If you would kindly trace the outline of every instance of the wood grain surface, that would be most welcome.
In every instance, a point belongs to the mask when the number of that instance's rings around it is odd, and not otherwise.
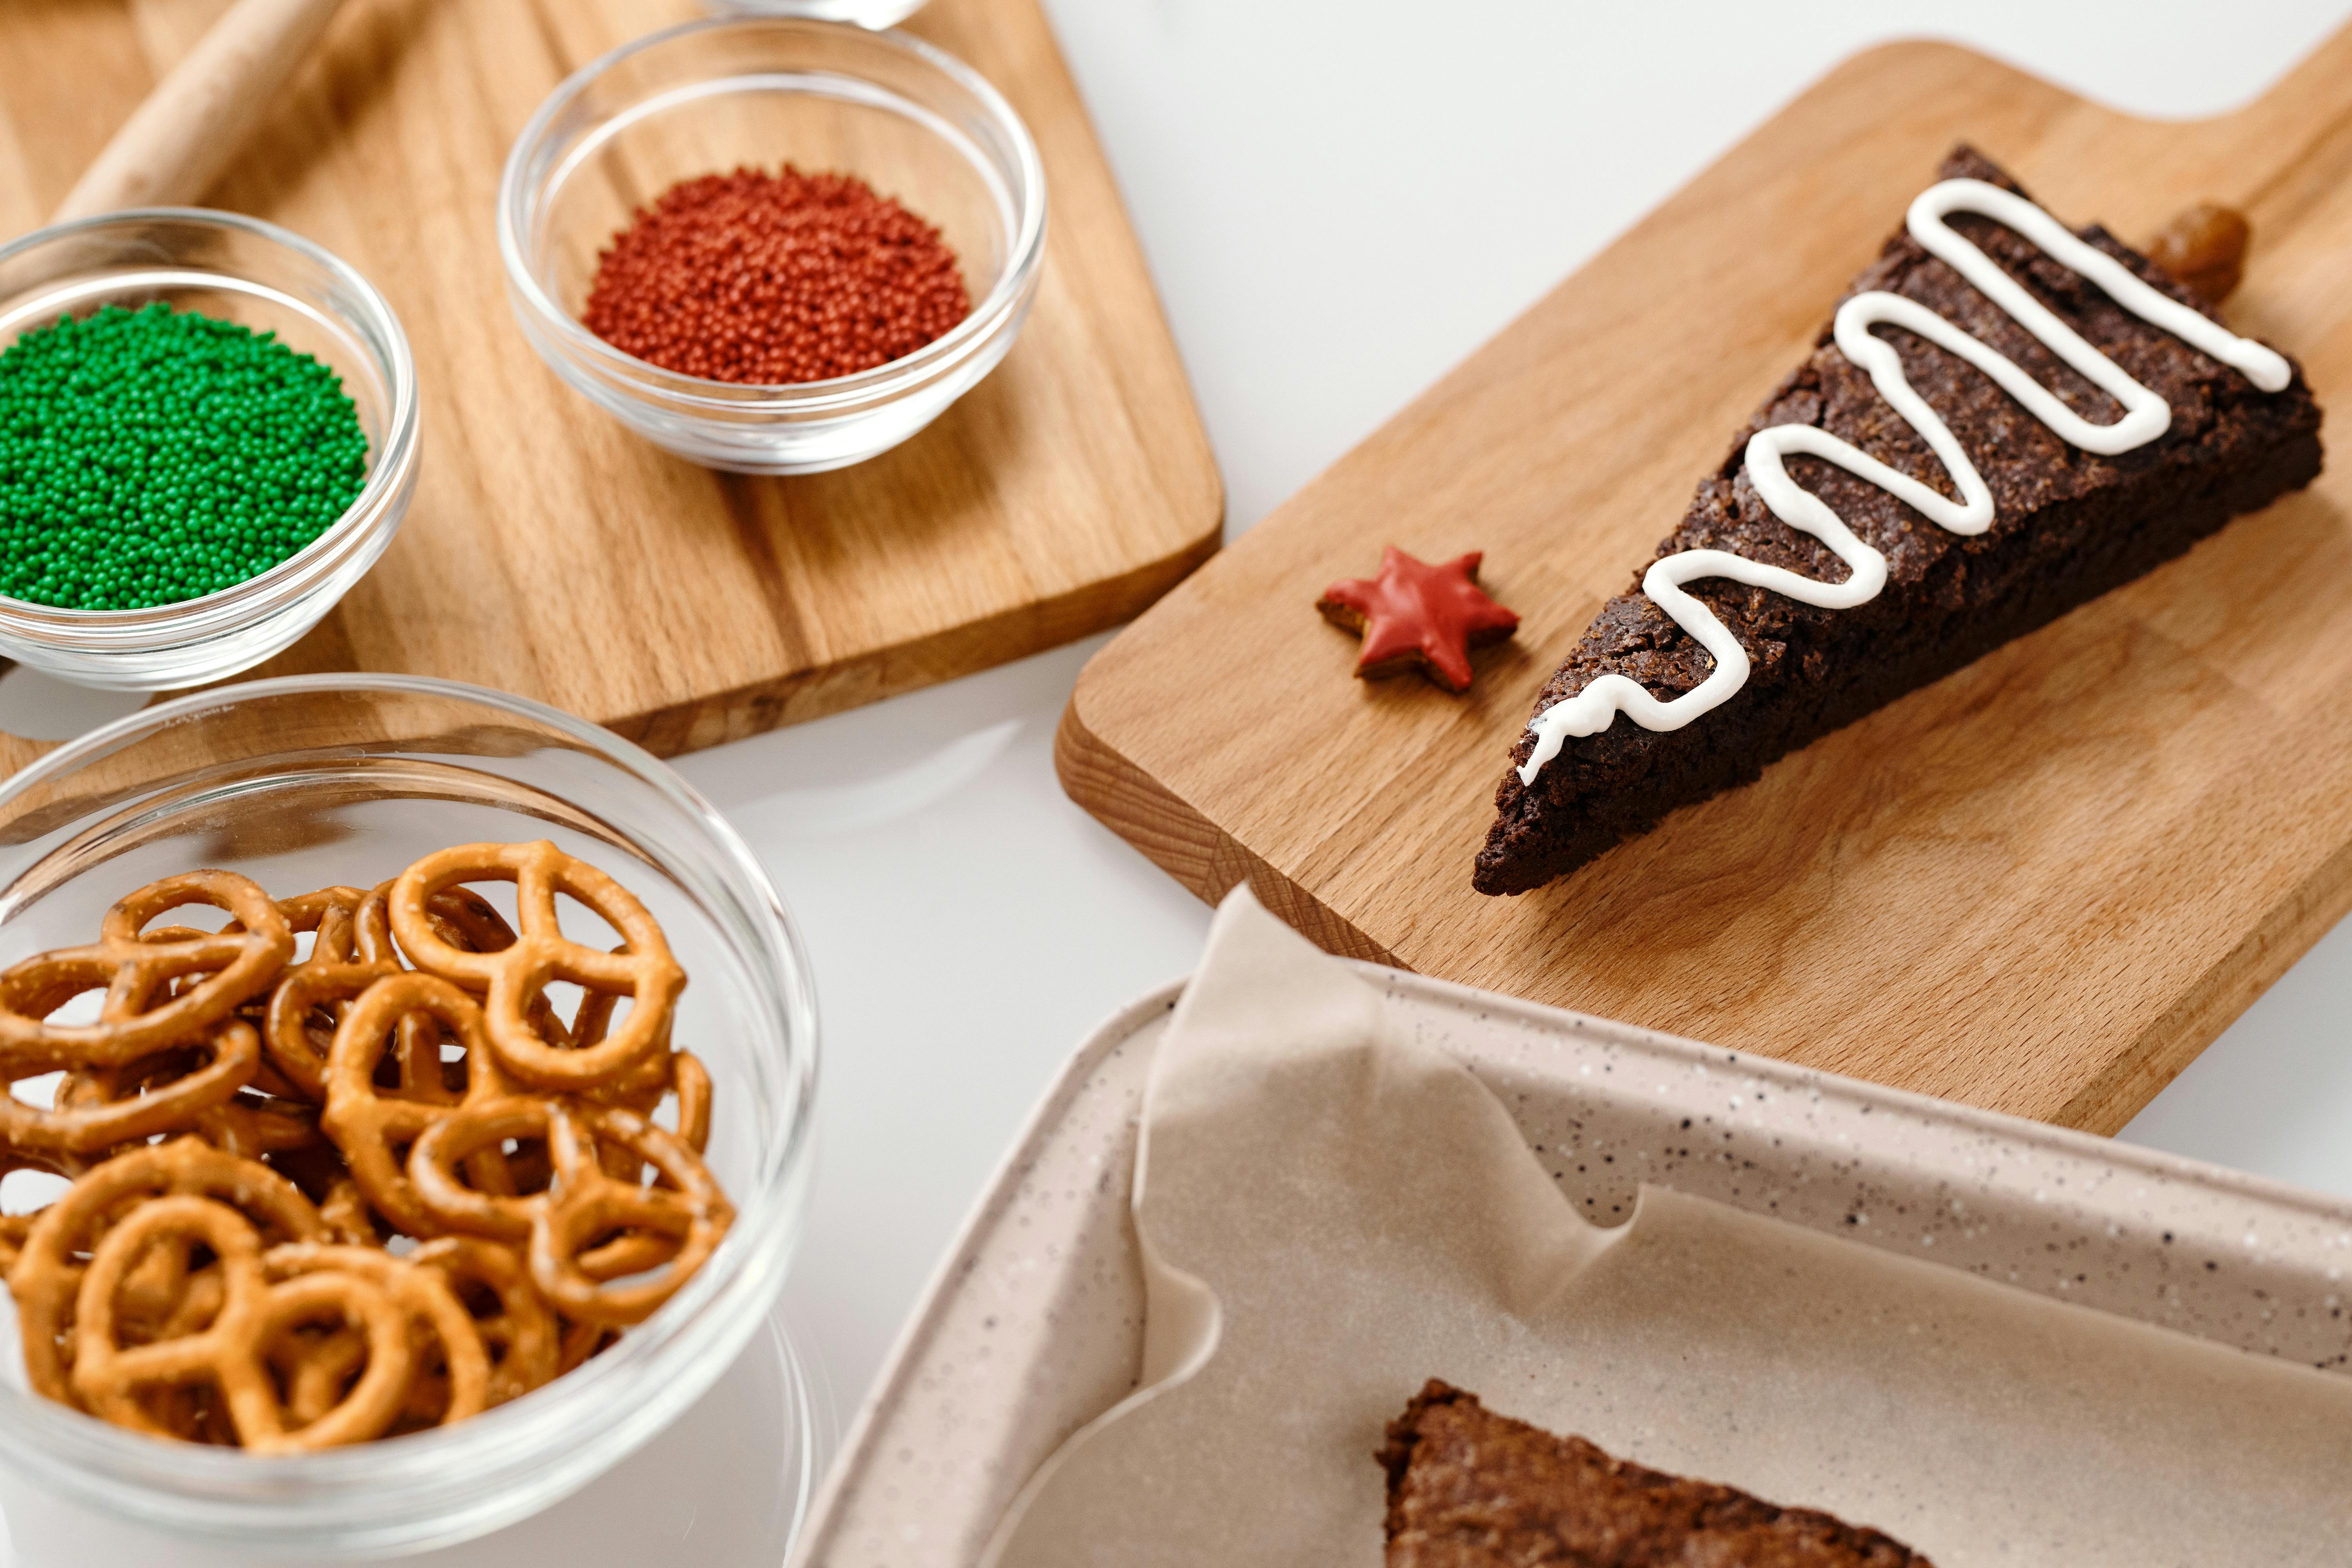
[[[2352,403],[2352,29],[2242,112],[2197,123],[2134,120],[1951,46],[1905,43],[1862,55],[1834,71],[1139,620],[1087,666],[1062,724],[1057,756],[1068,793],[1205,899],[1246,878],[1273,906],[1333,950],[1899,1086],[2098,1131],[2117,1129],[2352,905],[2352,460],[2339,458],[2312,490],[2237,522],[2183,559],[1771,767],[1759,783],[1687,811],[1535,895],[1489,900],[1469,887],[1507,753],[1547,674],[1674,526],[1696,484],[1811,341],[1956,140],[1975,142],[2063,217],[2143,238],[2189,202],[2214,198],[2252,216],[2254,246],[2231,321],[2300,356],[2343,445]],[[1526,618],[1517,641],[1477,655],[1477,685],[1458,700],[1419,679],[1353,680],[1354,643],[1314,612],[1325,584],[1370,571],[1389,542],[1432,561],[1484,548],[1486,584]]]
[[[704,11],[689,0],[351,0],[209,201],[268,217],[320,242],[370,275],[399,312],[419,364],[425,458],[416,503],[387,555],[317,630],[256,676],[354,668],[465,679],[551,702],[669,755],[847,708],[1050,647],[1131,617],[1216,548],[1222,488],[1146,268],[1086,115],[1035,0],[935,0],[909,26],[987,75],[1022,113],[1041,150],[1052,206],[1046,258],[1033,317],[1003,365],[929,428],[884,458],[834,474],[782,479],[719,475],[659,451],[569,392],[535,357],[509,316],[494,232],[494,193],[510,142],[561,79],[613,46]],[[150,89],[226,8],[226,0],[5,0],[0,16],[0,237],[37,227]],[[0,734],[0,774],[46,748]]]

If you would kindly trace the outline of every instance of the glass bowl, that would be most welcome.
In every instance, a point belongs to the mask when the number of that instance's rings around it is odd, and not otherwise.
[[[705,0],[712,10],[775,16],[788,16],[848,23],[873,29],[890,28],[920,10],[927,0]]]
[[[776,894],[746,847],[713,809],[663,763],[611,734],[537,704],[480,689],[423,679],[351,675],[262,681],[226,688],[147,709],[48,755],[0,785],[0,965],[88,937],[112,900],[156,878],[201,867],[239,870],[280,897],[313,887],[383,879],[433,848],[480,840],[550,839],[621,879],[659,920],[691,982],[678,1002],[676,1037],[707,1063],[718,1090],[708,1161],[739,1211],[722,1246],[676,1297],[605,1353],[534,1394],[452,1427],[317,1454],[278,1458],[146,1438],[40,1399],[26,1388],[12,1305],[0,1294],[0,1465],[14,1484],[184,1539],[255,1554],[383,1555],[452,1544],[540,1511],[635,1451],[697,1400],[742,1352],[774,1303],[799,1227],[808,1178],[817,1027],[805,957]],[[6,1177],[7,1208],[28,1207],[24,1184],[58,1184],[34,1172]],[[511,885],[483,883],[481,891],[512,918]]]
[[[354,403],[370,447],[366,486],[342,516],[303,550],[257,578],[198,598],[147,609],[102,612],[60,609],[0,596],[0,654],[79,685],[139,691],[184,687],[226,679],[282,651],[316,624],[381,556],[407,512],[418,473],[418,402],[415,364],[403,330],[383,294],[350,266],[301,237],[256,218],[208,210],[161,208],[116,213],[40,229],[0,248],[0,348],[62,315],[87,316],[110,304],[132,309],[158,300],[265,331],[334,369]]]
[[[1036,294],[1047,216],[1042,166],[1029,133],[1003,99],[969,67],[913,37],[826,21],[743,16],[688,23],[634,42],[585,67],[555,90],[521,133],[506,165],[499,200],[499,234],[513,310],[529,342],[564,382],[655,443],[709,468],[766,475],[825,471],[870,458],[914,436],[997,365],[1016,339]],[[602,251],[640,206],[679,180],[750,166],[771,170],[789,161],[806,172],[848,172],[938,226],[960,260],[975,307],[955,330],[898,360],[857,374],[790,385],[738,385],[668,372],[604,342],[580,322]]]

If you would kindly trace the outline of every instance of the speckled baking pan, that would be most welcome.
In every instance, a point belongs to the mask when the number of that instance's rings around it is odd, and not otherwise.
[[[1643,1181],[2242,1349],[2335,1371],[2352,1351],[2338,1281],[2352,1260],[2352,1206],[2210,1166],[1365,964],[1401,1024],[1464,1061],[1500,1098],[1570,1200],[1602,1223],[1630,1213]],[[1181,989],[1171,985],[1107,1022],[1069,1063],[975,1213],[853,1429],[795,1561],[813,1568],[945,1568],[974,1563],[1018,1488],[1065,1438],[1136,1386],[1141,1351],[1143,1286],[1127,1209],[1147,1063]]]

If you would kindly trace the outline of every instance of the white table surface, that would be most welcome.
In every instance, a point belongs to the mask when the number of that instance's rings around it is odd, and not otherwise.
[[[1927,33],[1960,40],[2137,113],[2207,115],[2252,97],[2352,14],[2345,0],[2240,0],[2240,4],[1877,3],[1604,6],[1565,0],[1046,0],[1150,258],[1226,479],[1231,530],[1245,529],[1835,61],[1871,42]],[[1037,1094],[1087,1031],[1125,1000],[1192,966],[1209,910],[1064,797],[1050,768],[1050,737],[1075,676],[1098,639],[950,685],[684,759],[679,765],[739,826],[792,905],[813,955],[824,1021],[819,1188],[786,1304],[796,1339],[845,1421]],[[2143,1142],[2352,1196],[2352,929],[2338,929],[2299,964],[2125,1131]],[[0,721],[68,733],[112,710],[17,671],[0,682]]]

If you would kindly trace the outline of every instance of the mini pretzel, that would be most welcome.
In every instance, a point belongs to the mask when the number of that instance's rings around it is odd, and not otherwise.
[[[7,1280],[16,1299],[27,1378],[36,1391],[59,1402],[70,1402],[63,1342],[69,1328],[83,1269],[79,1258],[93,1250],[106,1228],[130,1205],[164,1194],[217,1198],[260,1222],[279,1240],[326,1240],[326,1229],[317,1211],[293,1184],[265,1165],[226,1153],[193,1138],[182,1138],[121,1155],[96,1168],[38,1214]]]
[[[402,1232],[422,1238],[441,1235],[444,1227],[420,1202],[393,1150],[415,1141],[455,1109],[445,1104],[385,1097],[373,1079],[393,1026],[407,1015],[425,1014],[456,1034],[467,1051],[468,1067],[467,1105],[494,1100],[509,1091],[488,1044],[482,1011],[471,998],[445,978],[407,971],[377,980],[357,999],[338,1027],[328,1068],[322,1124],[344,1154],[354,1180],[373,1209]]]
[[[734,1211],[701,1161],[679,1138],[631,1112],[613,1108],[558,1105],[549,1121],[549,1147],[558,1173],[550,1201],[533,1224],[530,1258],[533,1279],[559,1311],[577,1321],[623,1326],[641,1321],[674,1294],[707,1260],[731,1224]],[[609,1289],[583,1270],[581,1253],[600,1237],[617,1231],[648,1232],[677,1237],[678,1251],[656,1278],[635,1285]],[[597,1166],[593,1151],[596,1143],[619,1143],[656,1168],[667,1185],[649,1188],[613,1180]]]
[[[378,980],[404,973],[394,959],[374,963],[337,963],[301,965],[289,974],[271,995],[265,1018],[263,1037],[272,1062],[300,1092],[322,1102],[327,1095],[327,1058],[312,1034],[311,1021],[314,1012],[324,1007],[339,1018],[348,1016],[348,1005]]]
[[[545,1193],[527,1195],[480,1190],[459,1182],[457,1172],[478,1153],[498,1148],[508,1141],[549,1140],[552,1102],[536,1097],[512,1096],[470,1104],[438,1119],[415,1140],[408,1157],[408,1184],[439,1232],[453,1232],[515,1243],[526,1242],[549,1197]]]
[[[496,1406],[545,1384],[557,1374],[560,1351],[558,1321],[530,1282],[522,1258],[507,1247],[472,1237],[451,1237],[423,1243],[408,1257],[411,1263],[437,1269],[446,1275],[464,1300],[468,1285],[497,1308],[490,1313],[475,1312],[476,1327],[496,1359],[488,1382],[488,1402]]]
[[[354,920],[367,894],[363,889],[338,884],[278,902],[292,931],[317,933],[310,956],[301,962],[352,962],[356,956]]]
[[[319,1207],[321,1217],[337,1244],[354,1246],[381,1246],[371,1212],[355,1181],[345,1175],[331,1182]]]
[[[59,1090],[55,1108],[45,1110],[18,1100],[0,1087],[0,1141],[24,1153],[47,1156],[94,1153],[162,1134],[190,1130],[203,1112],[226,1105],[252,1077],[260,1058],[259,1038],[249,1024],[233,1018],[209,1026],[205,1037],[172,1055],[203,1055],[204,1065],[175,1075],[171,1069],[179,1064],[158,1056],[120,1067],[72,1074]]]
[[[189,1443],[234,1446],[238,1440],[215,1389],[204,1384],[160,1386],[143,1392],[140,1403],[157,1426],[173,1437]]]
[[[320,1124],[316,1107],[306,1103],[242,1091],[226,1103],[197,1116],[193,1129],[201,1138],[227,1152],[252,1159],[329,1146]]]
[[[293,940],[285,918],[259,887],[241,876],[226,871],[195,871],[161,879],[119,901],[104,917],[99,943],[37,955],[0,973],[0,1063],[69,1048],[83,1066],[117,1066],[194,1037],[225,1018],[274,979],[292,954]],[[186,934],[166,942],[142,939],[142,931],[156,915],[195,903],[226,910],[244,929],[212,935]],[[107,992],[98,1023],[83,1025],[51,1025],[47,1016],[76,995],[102,987]],[[202,974],[202,978],[158,1003],[155,998],[174,980]]]
[[[54,1160],[63,1173],[79,1176],[108,1156],[159,1134],[189,1131],[229,1153],[253,1158],[328,1148],[312,1105],[233,1088],[224,1100],[208,1081],[223,1062],[190,1070],[194,1050],[181,1047],[120,1068],[86,1068],[67,1074],[57,1090],[55,1117],[91,1128],[111,1125],[124,1135],[108,1140],[98,1151],[80,1151]],[[218,1037],[238,1044],[238,1060],[247,1054],[240,1037],[253,1026],[240,1017],[218,1026]],[[257,1037],[248,1052],[257,1064],[260,1059]]]
[[[284,1406],[295,1427],[307,1426],[327,1415],[344,1399],[354,1378],[366,1365],[370,1342],[365,1333],[346,1324],[322,1331],[314,1325],[284,1332],[265,1348],[262,1358],[284,1393]],[[411,1393],[416,1380],[412,1373]]]
[[[349,930],[350,941],[330,960],[312,959],[288,971],[268,1002],[264,1039],[273,1063],[300,1091],[321,1100],[332,1031],[355,998],[377,979],[404,972],[388,923],[387,900],[393,883],[386,882],[359,899]],[[454,1104],[462,1097],[443,1073],[440,1027],[429,1015],[409,1014],[399,1019],[394,1051],[402,1097]],[[492,953],[513,944],[514,934],[490,905],[461,889],[436,894],[427,902],[427,919],[443,939],[466,951]],[[560,1045],[570,1044],[569,1033],[542,997],[531,1011],[533,1026]],[[323,1029],[315,1021],[322,1013],[330,1022]]]
[[[553,1183],[544,1191],[519,1194],[510,1184],[461,1183],[456,1174],[460,1167],[476,1178],[479,1162],[507,1141],[536,1142],[551,1147],[554,1103],[535,1096],[518,1096],[471,1104],[434,1125],[411,1149],[409,1180],[419,1200],[439,1223],[454,1232],[525,1244],[554,1198]],[[641,1273],[670,1262],[680,1250],[680,1237],[662,1231],[630,1231],[583,1253],[577,1263],[584,1278],[599,1282]],[[630,1166],[642,1171],[643,1158],[628,1149],[616,1150]],[[600,1144],[595,1151],[602,1164],[618,1146]],[[634,1174],[617,1179],[635,1183]]]
[[[618,1326],[642,1321],[700,1268],[731,1223],[732,1209],[694,1152],[675,1135],[625,1110],[515,1097],[463,1108],[421,1136],[410,1153],[410,1181],[420,1200],[450,1229],[508,1240],[529,1239],[532,1279],[561,1313],[575,1321]],[[511,1139],[545,1138],[557,1173],[549,1192],[525,1198],[472,1191],[457,1179],[457,1169],[471,1153]],[[622,1144],[637,1161],[654,1164],[667,1186],[646,1188],[606,1175],[595,1158],[599,1144]],[[657,1278],[613,1290],[606,1281],[660,1268]]]
[[[369,1280],[392,1297],[409,1315],[416,1328],[439,1342],[446,1398],[436,1425],[446,1425],[472,1417],[487,1406],[490,1363],[482,1332],[451,1288],[446,1274],[373,1247],[295,1243],[274,1247],[262,1259],[264,1274],[274,1282],[331,1270]]]
[[[5,1275],[13,1268],[36,1217],[31,1215],[0,1215],[0,1275]]]
[[[488,953],[502,952],[513,945],[517,932],[488,900],[460,886],[434,893],[425,902],[428,921],[435,932],[445,942],[467,952]],[[388,894],[395,883],[385,883],[382,890]]]
[[[505,952],[517,941],[515,931],[488,900],[460,886],[435,893],[425,901],[426,915],[433,931],[449,944],[464,952],[487,954]],[[573,1043],[571,1032],[543,995],[532,1004],[529,1016],[532,1027],[550,1042],[566,1048]],[[387,882],[380,891],[388,893],[394,884]]]
[[[438,852],[414,864],[394,883],[390,919],[399,944],[419,967],[485,994],[490,1044],[509,1074],[531,1087],[554,1091],[582,1090],[618,1077],[662,1044],[673,1005],[686,980],[657,923],[639,901],[605,873],[542,840],[532,844],[469,846]],[[517,882],[520,932],[512,945],[495,953],[466,953],[432,930],[425,908],[432,896],[466,881],[509,879]],[[531,1027],[531,1013],[551,981],[569,981],[593,992],[630,995],[635,1005],[620,1028],[591,1047],[551,1045]],[[556,905],[558,893],[568,894],[597,913],[623,936],[625,951],[606,953],[563,938]]]
[[[462,1086],[455,1081],[442,1058],[443,1028],[430,1014],[415,1012],[404,1015],[395,1029],[394,1056],[400,1096],[453,1105],[462,1099]],[[449,930],[457,945],[511,943],[512,935],[494,910],[478,899],[460,891],[443,894],[430,902],[429,913],[438,928]],[[358,956],[363,962],[388,963],[398,973],[400,954],[389,926],[388,903],[392,882],[383,883],[371,892],[360,911]],[[477,1060],[488,1060],[487,1052]]]
[[[711,1083],[707,1068],[690,1052],[662,1052],[612,1087],[593,1091],[583,1098],[594,1103],[617,1107],[650,1118],[673,1090],[679,1100],[677,1133],[698,1155],[706,1152],[710,1129]],[[625,1182],[636,1182],[642,1174],[642,1163],[619,1144],[600,1145],[599,1159],[607,1174]]]
[[[289,968],[274,985],[263,1011],[263,1038],[271,1064],[301,1094],[316,1101],[323,1101],[326,1058],[335,1027],[354,998],[377,978],[403,972],[389,934],[381,887],[371,893],[339,888],[304,896],[303,905],[324,902],[318,912],[318,938],[308,959]],[[292,917],[297,931],[310,914],[307,909]],[[345,894],[352,900],[347,907],[341,900]]]
[[[305,1452],[366,1440],[383,1433],[401,1411],[414,1368],[408,1314],[390,1292],[370,1279],[343,1269],[307,1273],[273,1285],[267,1279],[258,1232],[242,1214],[211,1199],[177,1194],[153,1199],[133,1211],[100,1243],[78,1293],[72,1387],[93,1413],[122,1426],[167,1436],[136,1396],[145,1388],[206,1381],[220,1390],[243,1446],[261,1454]],[[114,1297],[130,1268],[155,1243],[185,1237],[199,1240],[217,1256],[224,1282],[224,1301],[210,1325],[198,1333],[127,1348],[118,1342]],[[339,1407],[297,1429],[291,1427],[262,1359],[266,1346],[300,1323],[330,1320],[359,1328],[368,1338],[367,1369]]]
[[[617,1331],[600,1323],[566,1321],[562,1325],[559,1375],[569,1374],[619,1341],[620,1336]]]
[[[336,885],[274,902],[292,934],[316,933],[309,956],[297,962],[290,959],[284,973],[290,973],[310,963],[352,963],[356,957],[354,920],[367,893],[356,888]],[[244,931],[242,921],[233,920],[222,929],[225,934]]]
[[[614,1079],[584,1092],[583,1098],[597,1104],[615,1106],[650,1117],[673,1090],[679,1095],[678,1132],[698,1154],[707,1147],[711,1085],[706,1068],[688,1053],[668,1050],[669,1031],[665,1026],[660,1047]],[[590,992],[584,996],[572,1028],[578,1047],[594,1046],[604,1038],[619,998],[608,993]],[[599,1158],[607,1173],[618,1180],[635,1183],[642,1173],[642,1164],[617,1145],[600,1146]],[[647,1267],[665,1259],[656,1258],[639,1266]]]

